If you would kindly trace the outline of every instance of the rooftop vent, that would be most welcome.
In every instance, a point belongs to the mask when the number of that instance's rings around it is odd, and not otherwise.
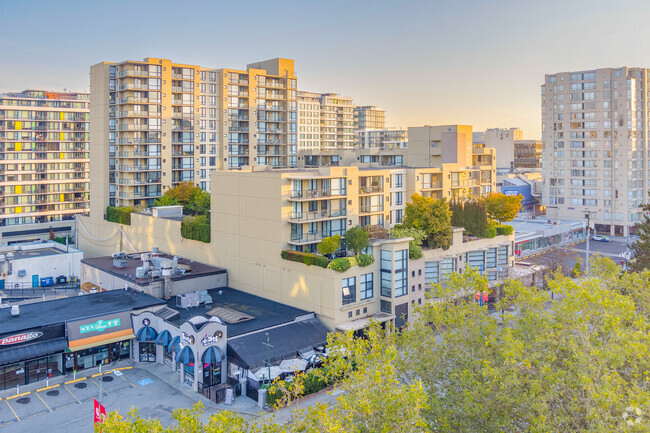
[[[211,310],[207,312],[207,315],[220,317],[224,321],[229,324],[239,323],[252,320],[256,317],[248,315],[230,308],[226,307],[216,307]]]

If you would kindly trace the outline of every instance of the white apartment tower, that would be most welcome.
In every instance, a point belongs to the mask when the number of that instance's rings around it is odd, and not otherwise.
[[[589,215],[597,230],[619,235],[635,234],[635,224],[642,218],[643,212],[640,206],[648,201],[649,171],[647,167],[649,158],[648,151],[648,69],[622,67],[573,72],[565,72],[546,75],[542,89],[542,122],[544,191],[543,200],[549,218],[583,219]]]

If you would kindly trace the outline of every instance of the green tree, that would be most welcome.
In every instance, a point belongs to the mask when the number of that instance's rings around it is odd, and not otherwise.
[[[364,228],[360,226],[356,226],[348,229],[345,235],[346,248],[353,251],[355,255],[358,255],[362,250],[368,246],[369,242],[369,235],[368,231]]]
[[[507,195],[500,193],[493,193],[481,199],[485,205],[485,206],[488,217],[502,224],[503,222],[512,221],[520,211],[523,196],[519,195],[515,196]]]
[[[404,227],[396,227],[390,230],[390,236],[393,238],[398,238],[409,237],[413,238],[409,243],[409,259],[418,259],[422,257],[422,250],[421,248],[422,242],[425,236],[425,232],[421,229],[414,228],[412,227],[408,228]]]
[[[633,245],[634,257],[629,263],[630,269],[635,272],[639,272],[645,269],[650,269],[650,217],[648,216],[650,212],[650,204],[645,204],[641,206],[644,211],[643,216],[643,220],[636,224],[637,232],[639,236],[639,240]]]
[[[449,207],[449,203],[444,199],[435,200],[429,197],[423,197],[415,193],[411,198],[411,203],[407,203],[401,227],[408,228],[415,228],[424,231],[425,235],[423,239],[431,248],[448,248],[451,243],[452,228],[451,223],[451,218],[452,214]]]
[[[338,234],[333,236],[324,238],[317,246],[319,253],[324,256],[328,256],[340,249],[342,241],[342,238]]]
[[[170,196],[172,195],[166,195],[166,194],[154,200],[154,205],[155,207],[168,206],[178,205],[179,203],[176,197]]]

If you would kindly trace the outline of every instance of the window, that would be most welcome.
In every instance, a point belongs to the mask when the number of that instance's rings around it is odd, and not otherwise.
[[[469,266],[476,268],[481,271],[484,270],[484,252],[482,251],[474,251],[468,253],[468,262]]]
[[[442,280],[446,279],[447,275],[453,272],[455,263],[454,264],[455,259],[451,258],[446,258],[448,259],[443,259],[440,263],[440,270],[441,278]]]
[[[398,175],[394,175],[393,186],[396,188],[401,188],[402,186],[402,174],[396,174]]]
[[[392,314],[392,307],[391,302],[385,300],[381,300],[380,304],[380,308],[381,312]]]
[[[392,281],[392,277],[391,273],[392,267],[392,255],[390,251],[381,250],[381,296],[391,297]]]
[[[373,273],[369,273],[360,276],[360,300],[368,299],[373,297]]]
[[[394,204],[397,205],[402,205],[403,203],[402,192],[396,192],[395,195]]]
[[[408,273],[408,250],[406,249],[395,252],[395,297],[403,296],[408,293],[407,283]]]
[[[356,301],[356,277],[349,277],[351,278],[346,278],[342,280],[342,304],[344,305],[352,303]]]
[[[425,262],[425,283],[439,283],[439,262]]]

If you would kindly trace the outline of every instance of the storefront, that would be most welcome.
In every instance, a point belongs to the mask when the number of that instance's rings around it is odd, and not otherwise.
[[[80,370],[94,367],[130,357],[132,344],[134,337],[130,311],[122,311],[122,312],[87,318],[66,323],[69,346],[68,353],[66,353],[65,366],[67,372]]]
[[[5,389],[27,384],[64,374],[63,363],[63,353],[67,346],[64,323],[51,325],[14,332],[6,333],[0,336],[0,389]]]

